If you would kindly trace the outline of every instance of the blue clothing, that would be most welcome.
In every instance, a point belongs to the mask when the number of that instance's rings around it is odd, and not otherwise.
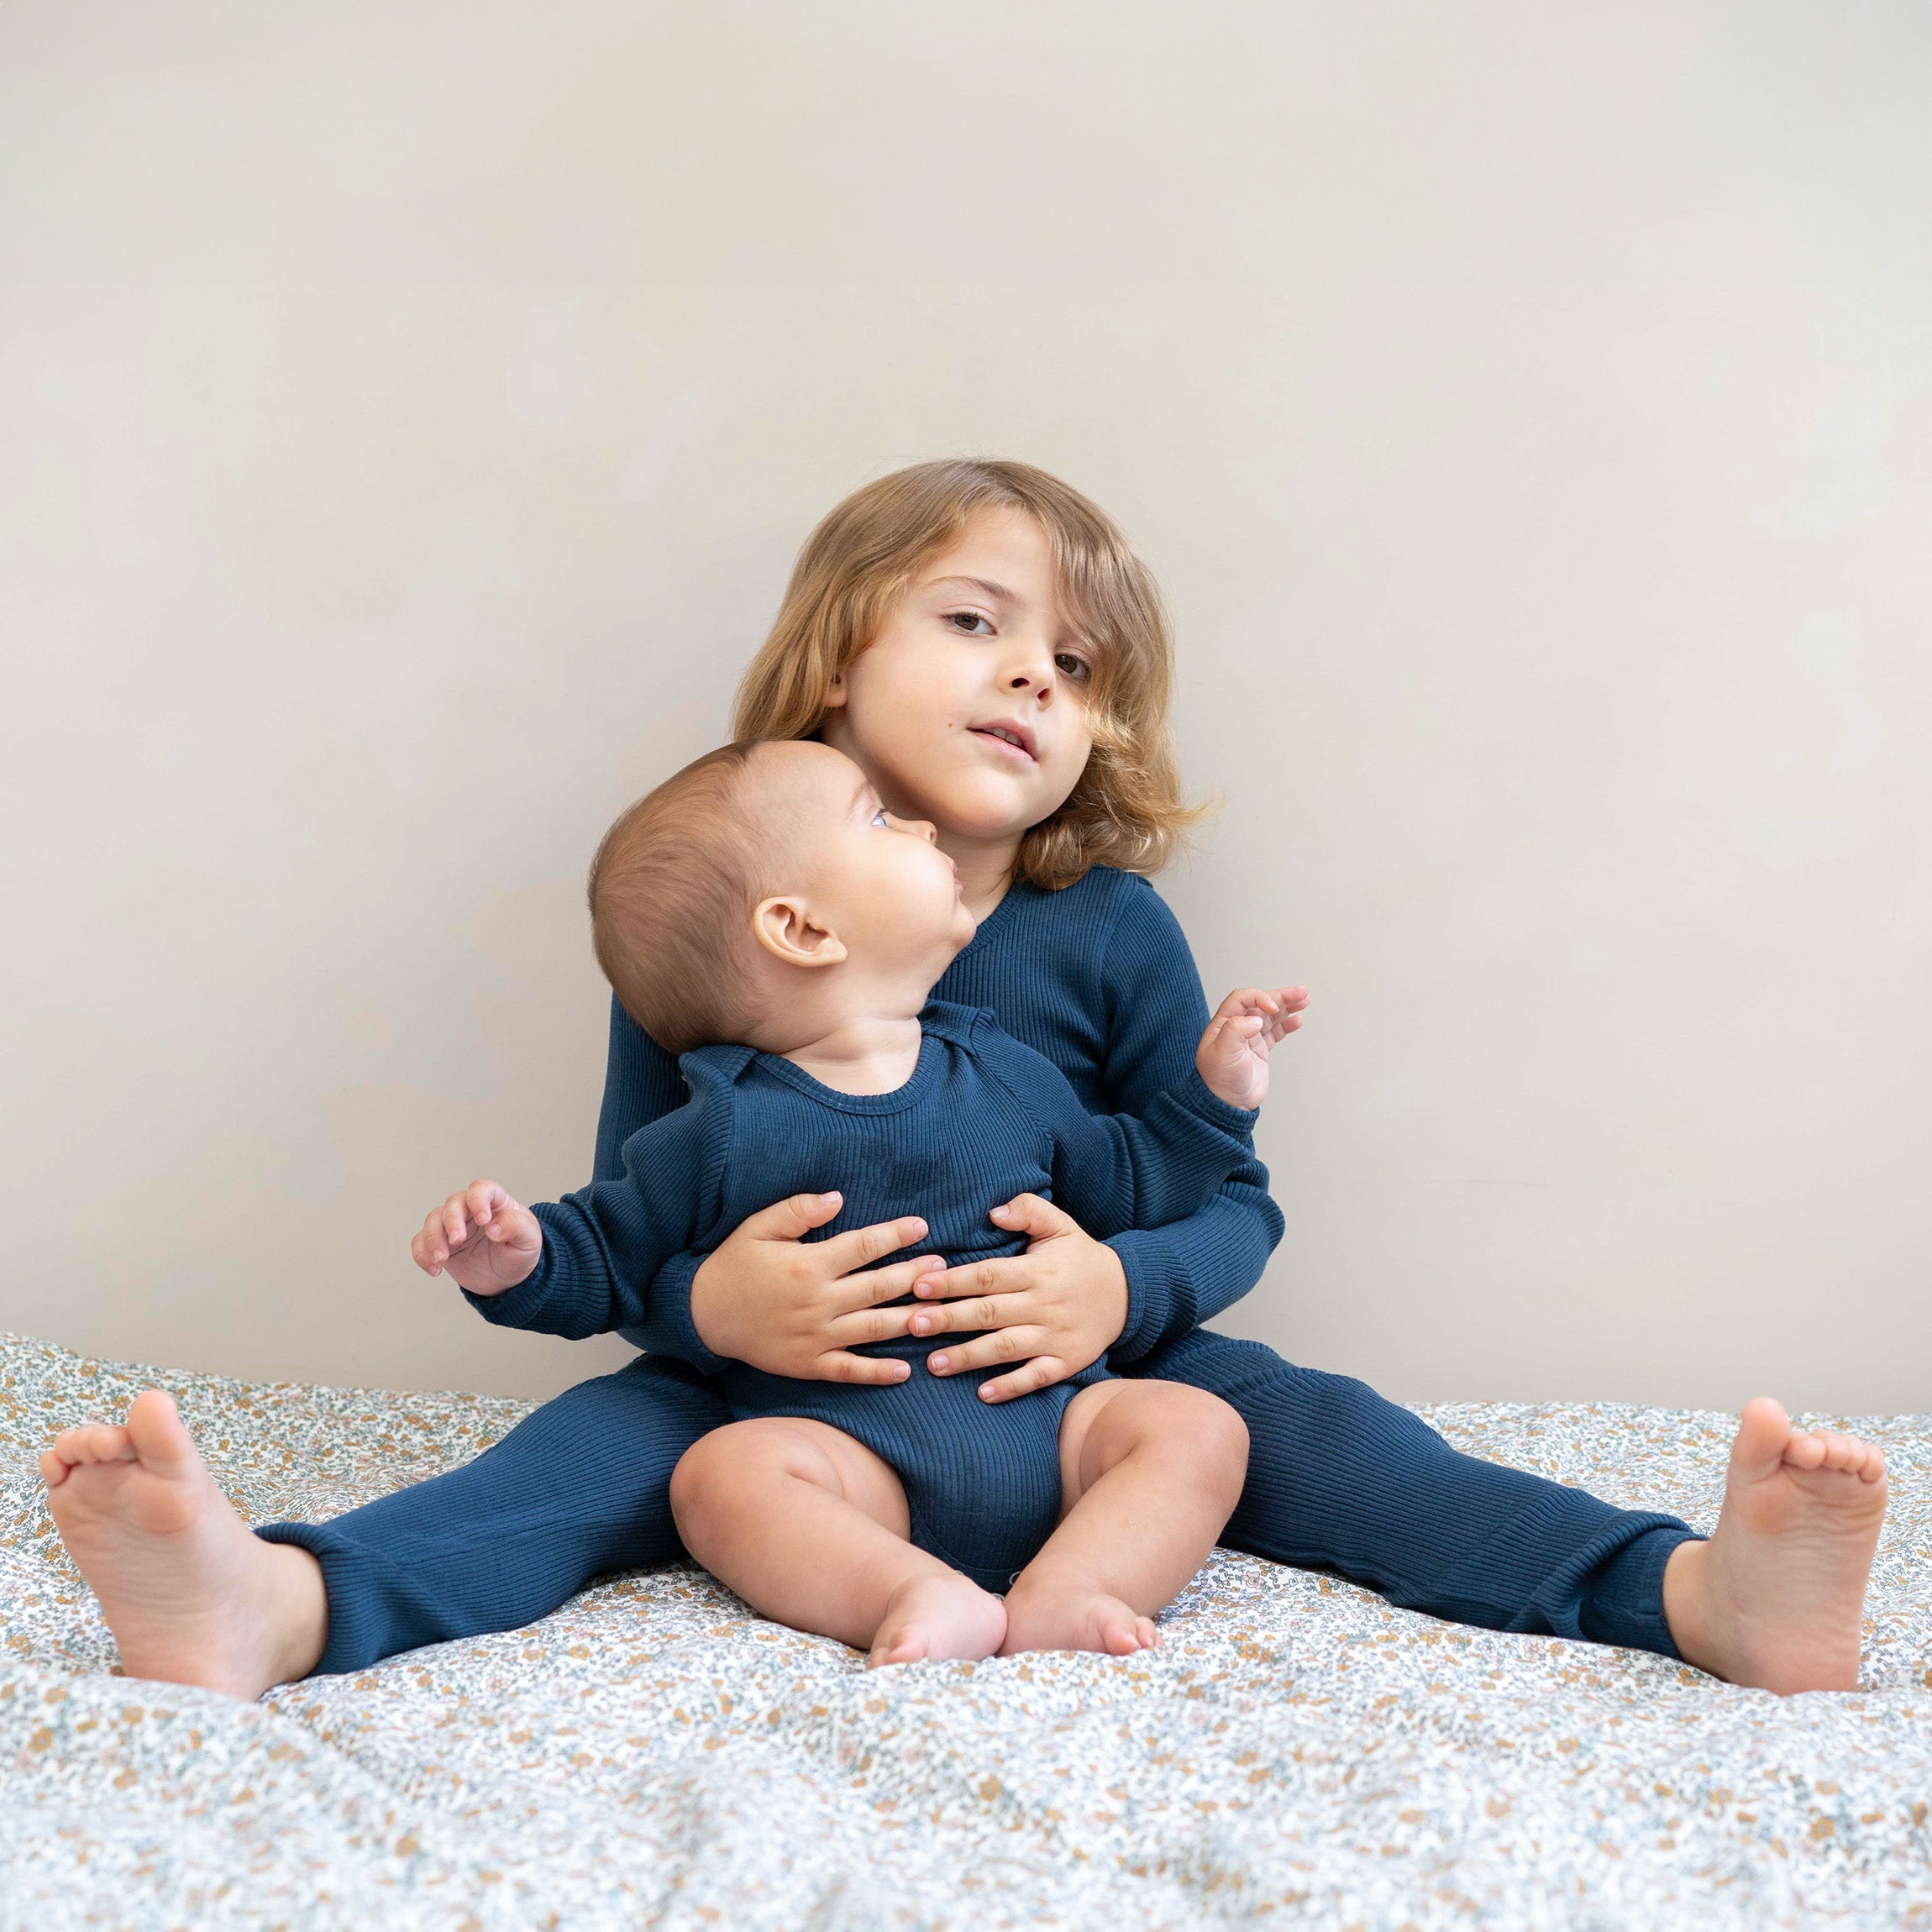
[[[1143,877],[1099,867],[1058,893],[1016,881],[934,988],[935,1000],[992,1011],[1005,1032],[1058,1066],[1089,1113],[1142,1115],[1161,1093],[1186,1084],[1209,1012],[1186,941],[1172,912]],[[1141,1358],[1161,1341],[1180,1339],[1245,1295],[1258,1278],[1284,1227],[1262,1163],[1251,1158],[1231,1175],[1215,1200],[1184,1221],[1126,1231],[1107,1240],[1121,1261],[1130,1294],[1126,1325],[1109,1354],[1116,1370]],[[622,1146],[638,1128],[685,1100],[678,1065],[612,1001],[610,1061],[592,1171],[601,1179],[619,1172]],[[643,1319],[623,1328],[625,1337],[653,1355],[672,1355],[710,1375],[725,1368],[697,1335],[690,1318],[690,1284],[705,1256],[692,1250],[668,1263],[652,1286]],[[884,1218],[925,1210],[908,1197]]]
[[[1181,1089],[1154,1096],[1143,1119],[1089,1114],[1058,1067],[1004,1033],[989,1014],[936,1002],[923,1013],[921,1047],[911,1079],[891,1093],[853,1095],[826,1086],[787,1059],[734,1045],[701,1048],[679,1062],[690,1100],[631,1134],[622,1147],[623,1175],[534,1209],[546,1236],[538,1268],[507,1293],[468,1299],[492,1323],[582,1338],[643,1315],[647,1286],[680,1250],[708,1251],[774,1197],[836,1188],[844,1195],[840,1213],[814,1239],[891,1219],[913,1202],[929,1227],[919,1247],[958,1266],[1021,1252],[1026,1243],[990,1221],[989,1210],[1024,1192],[1053,1200],[1095,1236],[1172,1222],[1196,1211],[1251,1155],[1252,1113],[1219,1100],[1189,1068]],[[885,1388],[788,1378],[727,1362],[720,1383],[732,1417],[801,1416],[837,1428],[879,1454],[905,1484],[915,1542],[990,1588],[1004,1590],[1056,1527],[1062,1495],[1058,1446],[1061,1415],[1079,1389],[1105,1376],[1104,1360],[1066,1382],[1001,1404],[980,1400],[978,1376],[937,1377],[923,1371],[927,1355],[963,1337],[906,1336],[864,1346],[859,1352],[908,1360],[915,1373]]]
[[[1676,1656],[1662,1612],[1662,1567],[1688,1528],[1671,1516],[1619,1510],[1586,1493],[1456,1452],[1436,1431],[1355,1379],[1290,1365],[1264,1347],[1198,1327],[1252,1287],[1283,1228],[1259,1163],[1236,1171],[1206,1208],[1180,1223],[1112,1237],[1130,1288],[1128,1323],[1108,1356],[1114,1372],[1177,1380],[1219,1394],[1241,1414],[1251,1437],[1247,1483],[1221,1542],[1282,1563],[1331,1571],[1381,1592],[1397,1605],[1483,1627],[1623,1644]],[[662,1563],[682,1554],[669,1508],[669,1478],[685,1447],[732,1415],[688,1310],[695,1250],[665,1264],[632,1331],[654,1352],[555,1397],[472,1462],[323,1524],[277,1524],[260,1533],[311,1549],[322,1566],[330,1610],[321,1672],[350,1671],[417,1645],[517,1626],[549,1612],[600,1574]],[[1137,1113],[1183,1077],[1208,1012],[1184,937],[1144,879],[1101,867],[1058,893],[1016,883],[935,990],[942,999],[992,1011],[1008,1032],[1054,1061],[1089,1110]],[[629,1135],[685,1100],[677,1066],[612,1003],[609,1066],[594,1171],[611,1179]]]

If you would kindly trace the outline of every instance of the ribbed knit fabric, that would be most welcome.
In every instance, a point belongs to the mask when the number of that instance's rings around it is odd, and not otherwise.
[[[492,1323],[580,1338],[616,1328],[644,1311],[639,1292],[680,1250],[709,1248],[774,1196],[836,1189],[845,1197],[840,1212],[814,1239],[874,1224],[915,1201],[929,1229],[919,1247],[955,1267],[1021,1252],[1025,1242],[990,1222],[989,1208],[1026,1192],[1053,1199],[1096,1236],[1182,1220],[1204,1205],[1232,1171],[1250,1161],[1253,1114],[1218,1100],[1189,1065],[1177,1089],[1156,1095],[1142,1118],[1089,1114],[1053,1063],[1010,1037],[984,1012],[936,1002],[922,1015],[922,1043],[912,1077],[892,1092],[853,1095],[826,1086],[788,1060],[742,1047],[708,1047],[680,1062],[690,1100],[635,1131],[622,1147],[623,1174],[534,1210],[545,1236],[540,1264],[525,1281],[502,1294],[468,1299]],[[904,1483],[915,1542],[990,1588],[1004,1589],[1055,1529],[1062,1496],[1058,1441],[1061,1414],[1079,1389],[1105,1374],[1104,1360],[1065,1383],[1007,1404],[985,1404],[977,1393],[985,1374],[937,1378],[925,1370],[927,1356],[969,1336],[895,1337],[859,1351],[911,1363],[908,1379],[885,1388],[785,1378],[730,1362],[720,1380],[732,1417],[802,1417],[841,1430],[879,1454]]]
[[[1254,1285],[1283,1226],[1257,1162],[1237,1172],[1205,1210],[1172,1226],[1115,1236],[1131,1289],[1127,1328],[1108,1356],[1115,1370],[1184,1381],[1223,1396],[1250,1430],[1249,1480],[1223,1541],[1271,1559],[1337,1572],[1413,1609],[1484,1627],[1546,1632],[1676,1654],[1662,1614],[1662,1573],[1671,1549],[1691,1533],[1675,1520],[1614,1509],[1583,1492],[1460,1454],[1419,1420],[1352,1378],[1295,1368],[1258,1345],[1197,1330]],[[688,1288],[703,1257],[693,1250],[661,1268],[631,1334],[652,1356],[556,1397],[471,1464],[322,1525],[280,1524],[260,1533],[309,1548],[319,1558],[328,1595],[331,1625],[319,1672],[357,1669],[398,1650],[532,1621],[603,1573],[661,1562],[680,1550],[669,1507],[669,1478],[685,1447],[731,1415],[718,1383],[691,1371],[722,1369],[690,1326]],[[1145,880],[1100,868],[1059,894],[1016,884],[935,990],[943,1000],[992,1010],[1007,1032],[1055,1062],[1089,1110],[1143,1113],[1158,1092],[1183,1080],[1207,1010],[1179,926]],[[620,1173],[624,1141],[687,1097],[677,1066],[613,1005],[610,1059],[594,1169],[601,1180]],[[877,1218],[928,1210],[906,1198]]]
[[[1160,1093],[1185,1085],[1209,1011],[1186,940],[1171,911],[1144,878],[1101,867],[1061,892],[1047,892],[1023,882],[1014,885],[933,990],[936,1000],[992,1011],[1006,1032],[1058,1066],[1089,1112],[1144,1115]],[[1232,1175],[1214,1203],[1184,1223],[1122,1233],[1109,1240],[1122,1261],[1131,1296],[1126,1326],[1110,1354],[1116,1368],[1140,1357],[1161,1341],[1179,1339],[1249,1292],[1283,1231],[1281,1215],[1268,1195],[1266,1168],[1252,1159]],[[638,1128],[685,1099],[675,1063],[613,1001],[609,1071],[597,1136],[595,1174],[601,1179],[619,1171],[622,1146]],[[689,1315],[690,1284],[703,1255],[691,1252],[670,1262],[657,1278],[643,1322],[625,1328],[626,1337],[653,1353],[671,1353],[711,1373],[723,1366],[696,1336]],[[885,1218],[925,1210],[910,1200]]]
[[[1250,1433],[1249,1469],[1243,1495],[1220,1541],[1273,1561],[1333,1572],[1379,1592],[1399,1606],[1486,1628],[1578,1638],[1677,1655],[1662,1614],[1662,1572],[1671,1551],[1692,1533],[1675,1517],[1617,1509],[1583,1491],[1460,1453],[1410,1410],[1384,1400],[1360,1380],[1289,1365],[1262,1344],[1202,1331],[1160,1348],[1127,1373],[1187,1383],[1221,1396],[1242,1416]]]

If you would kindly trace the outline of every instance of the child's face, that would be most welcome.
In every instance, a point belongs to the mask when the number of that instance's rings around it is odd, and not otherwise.
[[[991,842],[1016,837],[1058,810],[1079,779],[1092,747],[1084,695],[1092,674],[1093,649],[1072,630],[1060,607],[1047,533],[1029,514],[1008,510],[984,512],[970,522],[959,542],[922,566],[872,644],[850,664],[831,695],[823,738],[862,764],[894,809],[931,820],[947,836]]]
[[[785,819],[780,836],[799,856],[804,899],[812,917],[836,933],[850,960],[869,975],[921,975],[928,988],[973,936],[976,923],[962,899],[958,868],[937,845],[932,823],[905,820],[888,812],[871,781],[853,760],[822,744],[795,740],[762,748],[759,756],[779,764],[773,801]]]

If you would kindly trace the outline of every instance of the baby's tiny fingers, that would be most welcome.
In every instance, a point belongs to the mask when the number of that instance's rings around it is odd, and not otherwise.
[[[512,1205],[511,1197],[499,1184],[486,1179],[473,1183],[465,1192],[465,1200],[471,1217],[479,1227],[489,1224],[501,1209]]]

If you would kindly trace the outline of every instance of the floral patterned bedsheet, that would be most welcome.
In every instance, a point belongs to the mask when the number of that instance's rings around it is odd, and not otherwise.
[[[492,1398],[252,1383],[92,1360],[18,1336],[0,1344],[0,1927],[725,1928],[1318,1926],[1322,1928],[1932,1926],[1931,1418],[1851,1419],[1891,1456],[1895,1502],[1871,1590],[1861,1691],[1787,1699],[1732,1688],[1653,1656],[1467,1630],[1399,1611],[1343,1582],[1218,1555],[1163,1621],[1164,1648],[1146,1660],[1054,1655],[865,1673],[851,1651],[764,1622],[702,1573],[685,1567],[603,1583],[533,1627],[402,1655],[365,1674],[286,1686],[255,1704],[113,1676],[113,1645],[51,1530],[34,1457],[60,1426],[118,1414],[150,1382],[172,1389],[223,1483],[250,1520],[329,1515],[470,1457],[512,1425],[526,1405]],[[1457,1406],[1421,1411],[1462,1446],[1706,1525],[1715,1515],[1730,1418],[1620,1405]]]

